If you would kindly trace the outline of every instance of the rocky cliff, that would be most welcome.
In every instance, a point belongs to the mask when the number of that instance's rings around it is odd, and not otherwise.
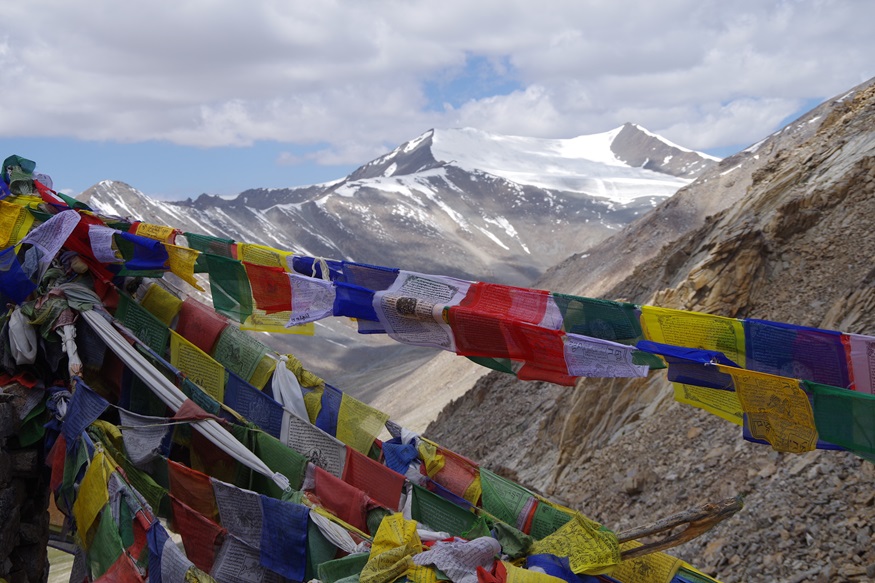
[[[427,436],[619,530],[702,503],[738,494],[745,495],[745,509],[704,536],[673,552],[725,581],[846,581],[875,576],[873,465],[847,453],[817,451],[802,455],[782,454],[742,440],[740,428],[697,409],[674,403],[663,371],[655,371],[645,380],[582,380],[573,390],[542,383],[524,383],[494,372],[480,379],[473,389],[449,405],[426,431]],[[737,317],[752,317],[871,335],[875,334],[875,235],[875,86],[872,81],[824,104],[767,139],[722,162],[652,212],[617,235],[551,269],[537,285],[554,291]]]

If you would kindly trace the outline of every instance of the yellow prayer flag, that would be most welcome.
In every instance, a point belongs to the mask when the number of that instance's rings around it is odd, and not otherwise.
[[[173,294],[157,284],[153,284],[147,290],[141,302],[141,306],[150,312],[164,324],[169,326],[180,310],[183,302]]]
[[[80,537],[86,549],[90,546],[91,539],[88,534],[98,515],[109,499],[107,484],[109,476],[108,468],[105,463],[105,457],[103,451],[97,450],[94,455],[87,469],[80,485],[76,499],[73,504],[72,511]]]
[[[438,453],[436,445],[421,439],[417,447],[421,460],[425,463],[427,474],[431,479],[445,466],[445,460],[444,456]]]
[[[682,564],[681,560],[661,552],[655,552],[636,559],[624,560],[610,573],[611,577],[623,583],[670,583]],[[621,545],[621,551],[631,550],[643,545],[637,541],[627,541]]]
[[[15,233],[20,229],[24,214],[31,215],[24,207],[7,202],[4,200],[0,200],[0,248],[4,249],[15,243],[13,239]]]
[[[614,533],[579,513],[575,513],[571,520],[555,532],[533,544],[529,554],[546,553],[569,558],[570,567],[574,573],[600,574],[604,572],[620,562],[620,551],[618,542]]]
[[[375,439],[380,433],[390,416],[344,393],[339,408],[336,431],[337,439],[363,454],[367,455]]]
[[[193,565],[185,572],[185,583],[216,583],[216,580],[206,573]]]
[[[737,394],[733,391],[709,388],[679,383],[673,383],[674,395],[676,401],[700,408],[731,422],[737,425],[743,425],[743,410]]]
[[[262,310],[256,308],[251,315],[246,318],[239,328],[243,330],[260,331],[278,334],[292,334],[313,336],[315,332],[315,326],[312,322],[301,325],[286,327],[291,315],[291,311],[277,312],[269,314]]]
[[[798,380],[719,365],[718,370],[723,373],[731,375],[741,404],[748,417],[749,428],[752,436],[769,442],[776,451],[799,453],[815,449],[818,436],[814,420],[813,411],[808,397],[801,388]]]
[[[537,571],[533,571],[516,566],[511,563],[506,561],[502,561],[503,565],[506,569],[507,577],[506,579],[507,583],[561,583],[565,580]]]
[[[405,520],[401,513],[396,513],[383,518],[373,540],[368,560],[360,575],[360,583],[390,583],[404,576],[407,572],[415,567],[411,556],[419,553],[423,550],[422,543],[416,530],[417,524],[414,520]]]
[[[140,222],[137,226],[134,234],[164,242],[168,242],[175,231],[172,227]]]
[[[268,355],[264,355],[257,365],[248,382],[253,386],[261,390],[265,386],[272,376],[275,369],[278,364],[278,360]]]
[[[304,393],[303,398],[311,424],[315,424],[322,407],[321,403],[321,399],[324,393],[324,386],[321,386],[309,392]]]
[[[737,319],[649,306],[641,306],[641,322],[644,335],[647,340],[677,346],[721,352],[740,367],[745,367],[745,345],[743,323]]]
[[[302,387],[313,389],[319,387],[324,387],[325,381],[313,373],[305,369],[302,364],[294,355],[286,354],[286,359],[285,363],[287,368],[294,373]]]
[[[194,276],[194,268],[200,252],[195,250],[166,243],[164,245],[168,253],[170,271],[200,291],[204,292],[205,290]]]
[[[170,329],[170,359],[171,365],[180,370],[193,382],[219,403],[223,403],[225,382],[225,370],[223,366],[199,348],[174,331]]]
[[[407,579],[413,583],[437,583],[437,573],[435,568],[430,566],[422,566],[414,564],[407,572]]]
[[[476,506],[480,500],[482,493],[482,482],[478,468],[476,477],[466,489],[462,497],[473,505]]]
[[[280,250],[261,245],[248,243],[238,243],[238,259],[242,261],[258,265],[272,267],[279,267],[286,271],[290,271],[291,269],[288,263],[288,258],[294,254],[292,252]]]

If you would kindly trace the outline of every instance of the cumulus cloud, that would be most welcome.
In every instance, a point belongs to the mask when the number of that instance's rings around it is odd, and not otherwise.
[[[495,132],[546,137],[564,137],[607,130],[627,121],[639,123],[681,144],[701,149],[752,143],[776,129],[776,124],[809,100],[827,98],[875,75],[875,37],[869,29],[875,17],[875,4],[834,0],[780,1],[649,0],[608,2],[569,0],[535,3],[522,0],[368,2],[349,0],[225,3],[191,0],[120,3],[107,0],[37,0],[9,5],[4,11],[5,28],[0,39],[0,66],[4,80],[4,97],[0,112],[0,134],[7,136],[53,136],[128,142],[155,140],[201,147],[248,145],[260,140],[299,145],[325,144],[304,159],[326,164],[359,163],[433,127],[471,126]],[[490,72],[514,82],[483,85],[509,89],[434,108],[427,88],[449,88],[473,56],[496,64]]]

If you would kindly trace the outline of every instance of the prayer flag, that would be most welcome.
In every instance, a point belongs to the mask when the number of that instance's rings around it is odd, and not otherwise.
[[[109,477],[109,469],[105,462],[105,457],[102,452],[96,451],[82,479],[72,510],[73,516],[76,522],[76,526],[86,550],[90,548],[94,533],[88,534],[98,516],[109,500],[107,485]]]
[[[603,572],[621,561],[619,544],[613,532],[576,512],[572,519],[557,531],[542,540],[535,542],[531,550],[532,554],[551,554],[561,557],[568,557],[571,570],[577,574],[588,572],[593,573]]]
[[[374,292],[373,307],[381,324],[392,338],[399,342],[416,345],[431,346],[450,351],[455,351],[452,332],[449,326],[443,319],[443,311],[445,307],[459,304],[468,292],[472,282],[447,277],[401,271],[394,282],[386,290]]]
[[[242,261],[258,265],[270,267],[277,267],[287,271],[292,270],[288,264],[289,259],[293,256],[292,252],[275,249],[267,246],[248,243],[238,243],[238,258]]]
[[[416,522],[403,519],[405,518],[399,513],[385,517],[381,523],[375,536],[370,552],[369,559],[361,573],[360,578],[360,583],[391,583],[406,574],[415,564],[412,557],[422,551],[422,544],[416,530]]]
[[[115,317],[141,341],[158,354],[163,355],[167,346],[170,334],[167,325],[135,301],[128,295],[123,293],[119,297],[119,302]]]
[[[314,491],[324,507],[344,521],[365,533],[369,532],[367,524],[368,496],[361,490],[343,481],[317,466],[315,470],[315,487]]]
[[[365,493],[376,502],[382,506],[394,512],[398,511],[402,492],[406,481],[404,475],[396,473],[387,467],[348,446],[343,476],[343,480]]]
[[[859,454],[874,455],[875,449],[875,396],[860,392],[833,387],[811,382],[803,382],[804,387],[812,394],[813,413],[818,435],[826,442],[840,446]]]
[[[213,308],[219,312],[238,322],[243,322],[252,314],[254,310],[251,287],[242,261],[219,256],[205,254],[210,279]]]
[[[755,438],[767,440],[775,450],[799,453],[815,449],[818,436],[811,404],[807,396],[800,386],[798,380],[718,365],[720,371],[732,376],[737,394],[748,420],[751,433]]]
[[[170,271],[200,291],[206,291],[194,276],[194,272],[195,264],[200,254],[199,252],[195,250],[166,243],[165,248],[168,254],[168,263]]]
[[[4,304],[8,301],[17,304],[22,304],[37,287],[28,277],[24,271],[16,255],[14,246],[0,251],[0,299]]]
[[[412,488],[411,517],[417,521],[438,532],[447,532],[454,536],[467,537],[468,532],[474,527],[478,519],[476,515],[413,483]]]
[[[218,520],[218,510],[212,484],[209,476],[191,469],[182,464],[169,460],[168,465],[168,477],[170,488],[170,493],[193,510],[215,522]]]
[[[727,358],[741,367],[745,367],[745,342],[743,322],[736,319],[691,312],[646,306],[641,306],[641,317],[645,339],[664,344],[721,352]]]
[[[229,324],[228,320],[205,305],[190,297],[182,303],[179,312],[179,319],[174,330],[205,353],[211,354],[221,333]]]
[[[307,277],[294,273],[289,273],[285,275],[289,282],[290,288],[291,314],[287,326],[297,325],[316,321],[332,315],[336,298],[335,287],[331,282]]]
[[[268,347],[249,334],[232,325],[225,327],[220,334],[211,354],[213,358],[229,370],[237,374],[243,379],[247,381],[252,377],[261,360],[269,351]]]
[[[260,561],[263,566],[293,581],[301,581],[305,579],[307,552],[307,532],[310,512],[306,506],[260,496],[263,515],[263,525],[261,534]]]
[[[283,410],[282,406],[269,396],[243,380],[233,372],[229,372],[224,395],[224,404],[274,437],[279,439],[282,429]]]
[[[569,333],[563,337],[565,362],[570,376],[606,378],[621,378],[646,377],[649,370],[648,366],[634,364],[633,359],[634,347],[596,338],[591,338]]]
[[[167,226],[152,224],[141,222],[137,222],[132,228],[131,232],[139,236],[154,239],[159,241],[173,243],[172,238],[175,232],[174,228]]]
[[[170,342],[170,359],[171,365],[183,372],[189,380],[205,391],[208,395],[220,403],[224,400],[225,368],[203,351],[171,329]]]
[[[219,515],[222,525],[228,532],[242,541],[257,549],[260,548],[264,523],[261,496],[255,492],[241,489],[227,483],[212,478],[213,489],[219,510]]]
[[[289,280],[290,274],[287,274],[281,267],[270,267],[244,262],[244,267],[249,279],[256,308],[269,314],[274,312],[289,311],[292,306],[292,287]]]
[[[125,260],[125,269],[132,272],[139,271],[164,271],[169,258],[167,251],[161,241],[124,232],[120,232],[119,237],[130,245],[119,245]]]
[[[399,269],[353,262],[343,261],[341,266],[342,276],[338,278],[343,282],[366,288],[376,292],[388,289],[396,281],[398,274],[402,272]]]
[[[147,290],[140,304],[166,326],[169,326],[180,311],[183,302],[173,294],[166,290],[155,282]]]
[[[109,505],[105,505],[103,509],[92,541],[88,549],[88,559],[90,564],[92,576],[98,578],[108,571],[124,554],[124,546],[120,536]],[[82,540],[87,539],[83,530],[80,534]]]
[[[852,334],[848,334],[849,351],[849,359],[853,376],[854,390],[869,394],[875,393],[875,337]]]
[[[75,378],[73,396],[67,406],[67,410],[61,430],[65,437],[68,447],[78,442],[80,436],[90,424],[98,418],[109,405],[108,401],[89,388],[82,380]]]
[[[746,340],[746,367],[753,370],[779,376],[805,380],[836,387],[849,388],[851,383],[849,375],[846,345],[848,340],[839,332],[805,327],[762,320],[746,319],[744,325]]]
[[[213,565],[217,548],[221,546],[226,530],[190,507],[172,495],[173,528],[181,535],[186,554],[193,564],[204,571],[209,572]]]
[[[346,393],[342,393],[337,420],[336,437],[345,444],[363,454],[368,454],[376,438],[382,430],[386,422],[389,418],[388,414],[382,412],[358,400]],[[329,388],[326,384],[326,394]]]

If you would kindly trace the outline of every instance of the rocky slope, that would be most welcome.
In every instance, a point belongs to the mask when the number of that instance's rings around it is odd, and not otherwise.
[[[523,383],[494,372],[480,379],[472,390],[452,403],[426,431],[430,437],[620,530],[705,502],[739,494],[745,495],[745,509],[706,535],[673,552],[725,581],[848,581],[875,577],[873,465],[845,452],[813,452],[802,455],[781,454],[742,440],[739,428],[702,411],[674,403],[663,371],[642,380],[582,380],[573,391],[542,383]],[[875,336],[875,235],[875,86],[871,80],[841,97],[829,101],[762,142],[722,162],[650,214],[583,254],[573,256],[548,272],[537,285],[555,291],[738,317],[755,317]]]

